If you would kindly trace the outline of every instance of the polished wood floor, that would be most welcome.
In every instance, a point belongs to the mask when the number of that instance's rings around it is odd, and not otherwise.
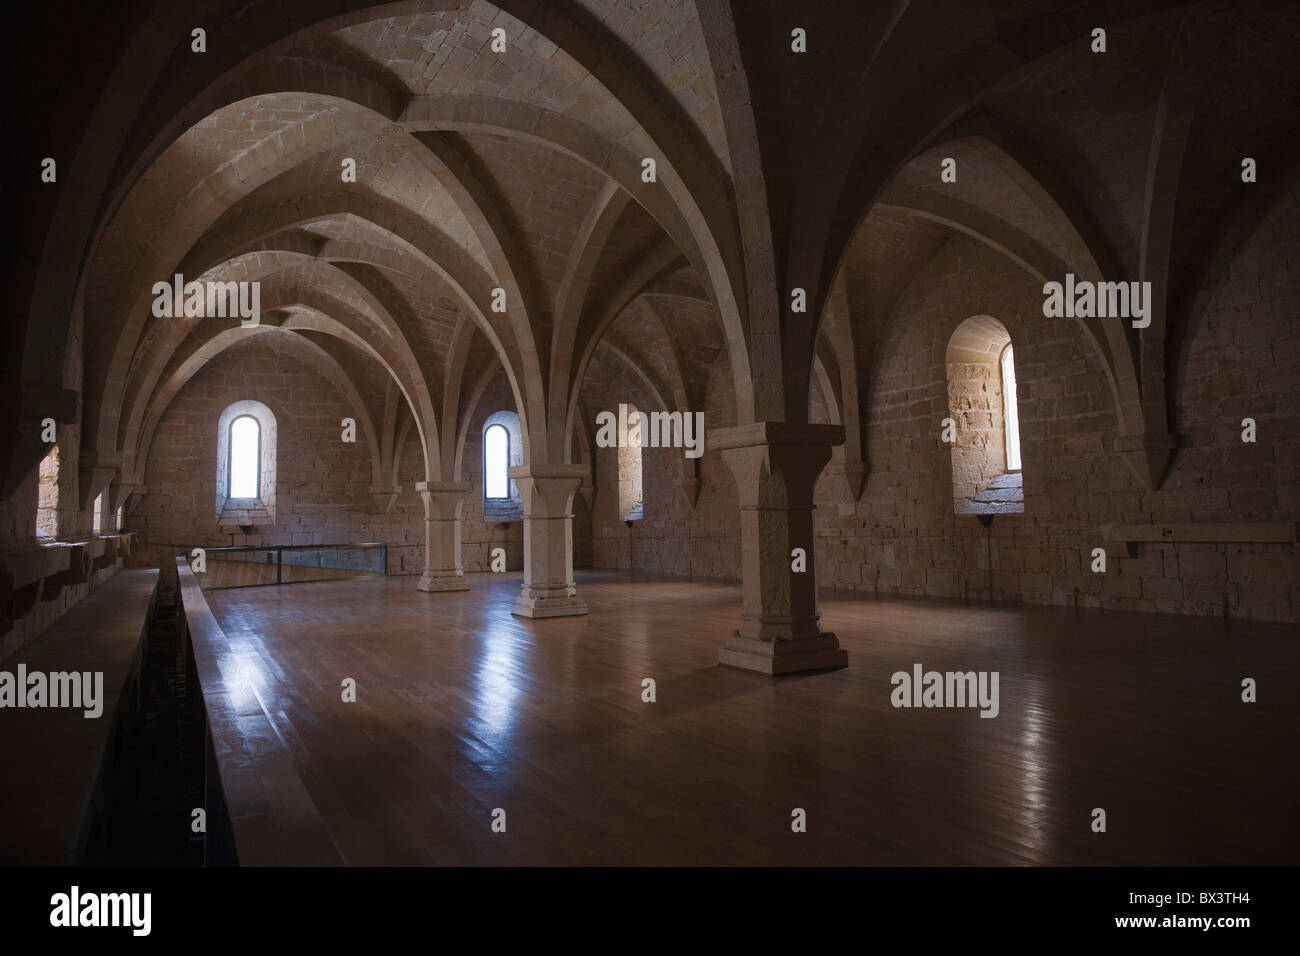
[[[1295,627],[1135,614],[830,597],[823,600],[824,623],[850,652],[847,670],[776,679],[716,666],[718,646],[740,618],[739,590],[733,586],[597,573],[578,577],[588,617],[531,622],[509,616],[519,575],[471,576],[472,592],[425,594],[409,576],[212,592],[206,595],[243,665],[259,673],[264,702],[343,858],[350,864],[833,864],[866,865],[1067,864],[1297,864],[1300,858],[1300,635]],[[917,663],[928,669],[1000,672],[1000,715],[982,720],[975,709],[894,709],[890,676]],[[1259,703],[1241,703],[1242,678],[1258,680]],[[357,680],[358,702],[340,701],[345,676]],[[807,833],[791,832],[792,809],[807,811]],[[657,703],[640,700],[645,676],[657,681]],[[494,807],[506,810],[506,833],[489,829]],[[1092,833],[1092,809],[1106,810],[1107,832]]]

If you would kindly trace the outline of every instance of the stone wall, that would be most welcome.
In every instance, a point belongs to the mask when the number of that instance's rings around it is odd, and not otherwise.
[[[1113,524],[1295,522],[1300,508],[1300,401],[1294,385],[1300,378],[1300,239],[1295,190],[1291,190],[1261,220],[1228,237],[1225,254],[1207,270],[1207,292],[1198,305],[1177,392],[1178,452],[1160,489],[1148,492],[1113,447],[1118,429],[1109,383],[1094,349],[1075,320],[1043,318],[1041,284],[973,239],[956,238],[914,279],[895,306],[869,373],[868,482],[860,500],[853,501],[838,449],[818,485],[818,566],[821,587],[929,597],[965,597],[1295,622],[1300,568],[1293,544],[1173,543],[1141,545],[1135,558],[1112,548],[1105,573],[1092,572],[1092,549],[1108,545],[1106,529]],[[979,314],[993,315],[1009,329],[1016,354],[1025,514],[997,516],[987,531],[975,517],[955,514],[952,450],[940,440],[941,420],[951,414],[946,347],[960,322]],[[646,452],[646,519],[630,534],[605,506],[595,509],[595,550],[597,566],[737,579],[740,566],[735,486],[716,452],[707,452],[701,462],[704,490],[696,510],[670,492],[671,468]],[[720,361],[710,383],[709,428],[731,423],[729,375]],[[597,452],[600,488],[609,488],[614,461],[610,451]],[[1257,419],[1258,442],[1241,442],[1242,418]],[[826,422],[825,402],[814,389],[813,418]]]
[[[949,342],[946,354],[949,417],[954,421],[954,439],[950,445],[955,510],[960,513],[991,480],[1007,472],[1006,440],[1000,360],[1002,349],[1008,342],[1006,330],[986,315],[967,319],[958,326]]]
[[[693,507],[682,485],[683,449],[642,448],[642,518],[628,528],[619,515],[618,448],[595,448],[596,491],[592,514],[593,561],[596,568],[632,569],[638,572],[737,581],[740,567],[739,515],[735,481],[718,453],[709,451],[707,431],[735,423],[735,409],[730,370],[724,353],[719,357],[710,376],[709,393],[702,409],[705,415],[705,453],[699,460],[699,497]],[[604,408],[616,412],[619,402],[628,402],[645,411],[663,410],[624,376],[616,379]],[[593,416],[601,409],[588,409]]]
[[[1135,559],[1110,551],[1106,574],[1091,571],[1091,549],[1106,546],[1108,524],[1296,521],[1296,478],[1279,461],[1293,455],[1298,422],[1294,410],[1270,417],[1270,430],[1255,446],[1240,442],[1240,419],[1252,408],[1260,415],[1287,401],[1280,379],[1234,406],[1217,397],[1227,366],[1188,376],[1189,387],[1204,393],[1186,422],[1185,442],[1160,490],[1146,491],[1113,447],[1117,431],[1107,383],[1096,355],[1073,320],[1041,317],[1041,288],[969,240],[956,240],[912,285],[897,308],[901,311],[874,377],[868,483],[862,502],[850,502],[844,484],[827,474],[819,485],[822,584],[826,586],[923,596],[962,597],[1295,621],[1295,583],[1300,577],[1293,544],[1145,544]],[[1009,327],[1016,353],[1026,513],[998,516],[987,531],[972,517],[954,516],[951,455],[939,439],[939,421],[945,414],[943,344],[957,322],[977,311],[993,314]],[[1293,320],[1289,329],[1273,328],[1292,348],[1297,334]]]
[[[0,661],[7,658],[40,635],[83,598],[103,584],[122,567],[133,550],[130,537],[112,534],[112,520],[105,524],[102,536],[92,533],[93,519],[89,504],[83,511],[80,504],[80,418],[57,424],[55,456],[46,453],[49,463],[33,469],[10,499],[0,499]],[[69,329],[69,352],[63,364],[63,384],[67,389],[80,390],[83,375],[80,357],[84,336],[84,314],[78,301]],[[37,535],[38,519],[44,535]]]
[[[487,418],[498,411],[515,411],[515,402],[505,374],[502,370],[492,379],[484,390],[466,433],[462,460],[460,480],[469,481],[472,486],[465,505],[462,535],[462,557],[466,571],[487,571],[490,567],[492,548],[505,548],[507,570],[521,570],[523,566],[523,521],[510,521],[504,528],[501,521],[484,517],[483,476],[483,434]]]
[[[1160,489],[1148,492],[1113,447],[1118,434],[1109,381],[1091,344],[1076,320],[1043,318],[1041,283],[969,237],[952,239],[903,291],[874,349],[868,370],[867,483],[860,501],[852,499],[839,450],[818,485],[818,565],[822,587],[929,597],[959,597],[1296,621],[1295,583],[1300,577],[1293,544],[1162,544],[1141,546],[1136,557],[1111,547],[1105,574],[1091,571],[1093,548],[1109,546],[1107,528],[1114,524],[1295,521],[1297,506],[1297,320],[1295,196],[1290,192],[1261,220],[1230,236],[1223,255],[1207,271],[1207,294],[1198,301],[1176,385],[1180,448]],[[310,371],[288,356],[268,356],[250,346],[233,349],[190,381],[164,416],[148,463],[148,496],[127,522],[152,542],[229,544],[214,532],[215,421],[224,405],[242,397],[265,401],[280,419],[280,505],[274,525],[247,540],[251,544],[379,540],[390,544],[390,571],[414,573],[422,569],[423,511],[412,485],[420,479],[414,434],[403,454],[402,491],[390,514],[377,514],[369,498],[369,460],[362,443],[343,445],[336,424],[350,409]],[[681,449],[642,450],[644,517],[628,529],[619,512],[618,449],[596,449],[593,484],[575,496],[575,565],[735,580],[739,572],[739,528],[734,479],[716,451],[699,460],[700,495],[694,507],[683,490]],[[1008,329],[1016,352],[1025,514],[996,516],[990,528],[956,512],[953,450],[941,440],[942,419],[955,417],[963,440],[1001,449],[997,363],[986,363],[988,382],[952,382],[953,331],[977,314],[992,316]],[[492,547],[505,546],[510,570],[522,567],[522,525],[483,521],[480,440],[487,415],[514,405],[504,374],[488,385],[465,435],[461,476],[473,484],[464,514],[465,569],[486,570]],[[704,407],[709,431],[735,422],[730,373],[723,353],[713,366]],[[634,382],[622,376],[612,383],[607,406],[625,402],[647,411],[657,407]],[[834,408],[815,387],[811,404],[814,420],[829,421]],[[1257,419],[1258,443],[1239,440],[1244,417]]]
[[[206,366],[180,390],[159,421],[144,472],[146,489],[138,507],[126,517],[127,528],[141,533],[151,547],[309,545],[380,541],[390,544],[390,570],[417,574],[424,567],[412,548],[423,550],[423,507],[413,485],[421,477],[417,455],[404,455],[400,495],[388,514],[381,513],[371,500],[371,457],[359,422],[356,443],[342,442],[341,420],[358,414],[318,372],[292,356],[251,342],[234,346]],[[218,419],[228,406],[243,399],[264,403],[277,418],[275,518],[248,535],[219,530],[216,509]]]
[[[424,509],[414,484],[424,479],[418,436],[412,428],[401,454],[400,494],[389,513],[381,513],[370,499],[371,461],[361,432],[356,443],[342,443],[339,420],[356,414],[329,384],[295,358],[250,344],[233,347],[186,383],[162,417],[149,456],[145,477],[147,488],[138,508],[127,517],[127,527],[144,535],[152,549],[164,554],[168,546],[303,545],[375,541],[387,543],[390,574],[419,574],[424,568]],[[217,418],[230,403],[248,398],[265,403],[277,418],[277,507],[274,522],[251,535],[218,533],[214,506],[217,469]],[[504,372],[493,379],[483,393],[465,435],[460,479],[472,483],[463,512],[462,555],[466,571],[488,571],[492,548],[505,547],[508,570],[520,570],[523,564],[522,522],[484,521],[482,489],[482,432],[488,415],[515,407]],[[575,496],[575,563],[590,565],[590,517],[580,496]]]

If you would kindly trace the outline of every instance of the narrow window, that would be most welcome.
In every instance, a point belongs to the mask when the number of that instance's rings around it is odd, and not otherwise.
[[[38,537],[58,538],[59,472],[60,459],[58,445],[54,444],[46,454],[39,467],[39,485],[36,529]]]
[[[620,519],[624,521],[635,521],[644,519],[642,446],[649,438],[649,422],[647,416],[628,404],[628,429],[627,440],[617,449],[618,473],[618,490]]]
[[[946,351],[948,398],[942,440],[951,446],[953,507],[957,515],[1024,514],[1022,456],[1018,416],[1017,383],[1011,337],[1004,325],[991,315],[974,315],[961,322],[952,332]]]
[[[1006,458],[1007,471],[1017,471],[1021,469],[1021,462],[1016,381],[1012,346],[1008,345],[1002,352],[1001,361],[1002,393],[1004,409],[1004,423]]]
[[[230,498],[259,498],[259,481],[260,425],[253,417],[245,415],[235,419],[230,426]]]
[[[487,428],[484,434],[484,496],[489,499],[505,499],[510,497],[508,469],[510,460],[510,437],[505,425],[493,424]]]
[[[98,534],[101,532],[103,503],[103,491],[94,500],[92,507],[92,529],[93,533]]]

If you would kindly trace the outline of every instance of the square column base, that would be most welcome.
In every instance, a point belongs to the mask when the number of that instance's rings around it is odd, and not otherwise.
[[[550,591],[526,585],[512,609],[511,613],[517,616],[534,619],[584,615],[588,613],[587,605],[576,596],[576,588],[572,586],[558,588]]]
[[[823,633],[816,637],[770,641],[744,637],[736,631],[719,652],[719,665],[774,675],[843,668],[848,665],[847,651],[839,647],[838,641],[833,633]]]
[[[418,590],[428,592],[465,591],[469,591],[470,587],[463,574],[448,574],[444,575],[426,570],[422,575],[417,587]]]

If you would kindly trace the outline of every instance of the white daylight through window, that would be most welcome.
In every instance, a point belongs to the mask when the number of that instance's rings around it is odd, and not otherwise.
[[[509,434],[506,428],[498,423],[489,427],[484,436],[484,475],[485,497],[498,499],[509,498],[508,466],[509,460]]]
[[[1018,422],[1018,407],[1013,352],[1012,346],[1008,345],[1003,351],[1001,359],[1002,389],[1004,405],[1004,415],[1006,450],[1006,463],[1008,471],[1020,470],[1022,466]]]
[[[256,419],[246,415],[238,418],[230,425],[230,498],[256,498],[259,494],[258,483],[260,426]]]

